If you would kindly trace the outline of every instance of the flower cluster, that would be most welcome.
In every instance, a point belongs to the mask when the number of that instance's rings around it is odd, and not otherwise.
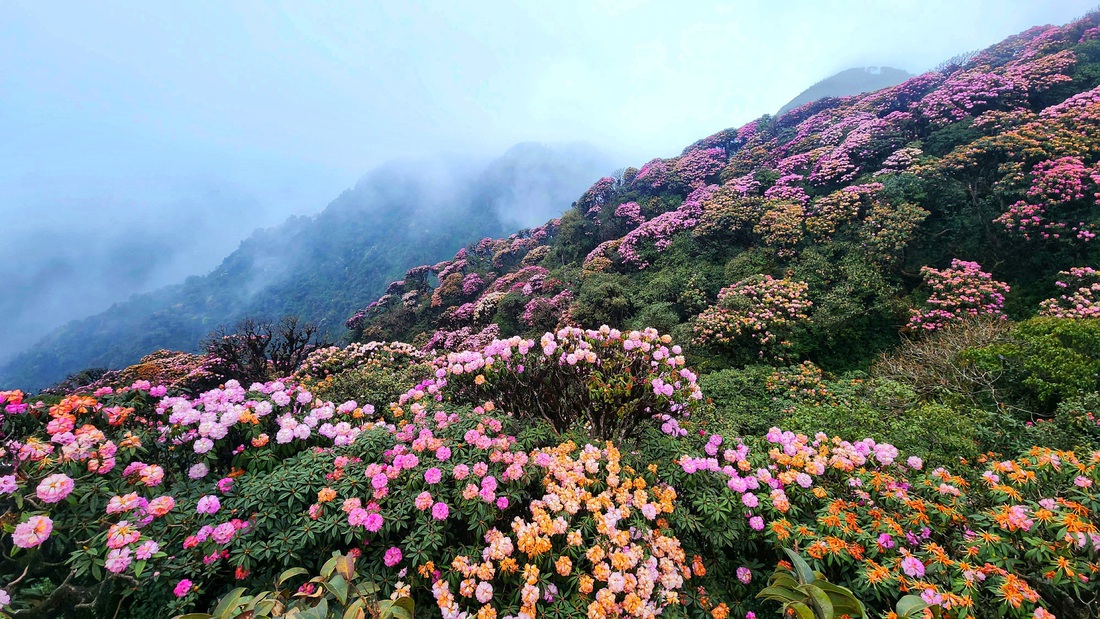
[[[503,614],[536,617],[558,608],[569,609],[580,598],[589,617],[655,617],[667,606],[681,603],[679,592],[692,573],[678,539],[659,530],[655,519],[674,513],[675,490],[667,485],[650,485],[645,478],[622,466],[619,451],[609,443],[603,450],[587,444],[582,450],[570,442],[556,448],[533,452],[532,462],[542,471],[543,496],[530,500],[525,517],[515,516],[507,533],[494,527],[485,533],[479,552],[457,555],[449,564],[448,575],[436,579],[431,590],[443,617],[453,619],[464,616],[497,617]],[[515,605],[509,591],[519,591],[518,609]]]
[[[643,223],[629,233],[622,239],[618,249],[620,255],[625,263],[635,265],[640,269],[645,269],[650,263],[639,253],[639,245],[646,240],[651,241],[658,252],[664,251],[671,245],[673,238],[677,233],[694,227],[703,211],[702,203],[708,199],[718,188],[715,184],[694,190],[677,209],[663,213]]]
[[[1011,232],[1020,234],[1026,239],[1036,238],[1051,239],[1075,239],[1087,242],[1096,237],[1091,224],[1081,221],[1074,223],[1063,221],[1064,216],[1052,218],[1052,210],[1073,212],[1075,204],[1086,200],[1093,204],[1100,194],[1100,166],[1086,166],[1078,156],[1067,156],[1038,162],[1031,170],[1032,182],[1025,199],[1012,204],[1007,211],[994,220]]]
[[[724,167],[726,159],[724,150],[716,147],[694,150],[684,155],[677,160],[675,166],[675,173],[679,180],[693,189],[706,186],[717,174]]]
[[[634,227],[644,223],[645,218],[641,213],[641,208],[637,202],[626,202],[615,208],[614,215],[624,219],[628,225]]]
[[[763,355],[766,348],[785,348],[790,344],[782,339],[794,326],[809,319],[808,312],[812,304],[807,297],[808,287],[807,283],[783,279],[775,279],[768,275],[759,275],[738,282],[721,290],[716,304],[710,307],[697,317],[694,329],[696,341],[702,344],[714,344],[730,346],[749,340],[759,349],[758,354]]]
[[[941,270],[926,266],[920,269],[925,282],[933,291],[926,302],[927,308],[923,310],[912,309],[909,329],[931,331],[941,329],[948,324],[969,318],[986,315],[1004,318],[1003,310],[1005,299],[1004,295],[1010,291],[1010,285],[993,279],[991,274],[983,271],[978,263],[953,259],[950,268]]]
[[[564,290],[551,297],[533,297],[525,306],[521,319],[523,323],[531,327],[541,326],[551,328],[558,326],[559,322],[568,319],[568,310],[574,298],[573,293],[568,290]]]
[[[650,161],[641,167],[631,183],[633,187],[641,189],[646,189],[652,192],[658,192],[665,188],[671,180],[672,173],[664,159],[657,158]]]
[[[1067,290],[1067,294],[1043,301],[1040,306],[1040,313],[1044,315],[1066,318],[1091,318],[1100,317],[1100,272],[1091,267],[1074,267],[1067,271],[1059,271],[1060,279],[1054,283],[1060,288]]]
[[[351,344],[345,347],[330,346],[311,352],[291,377],[303,382],[316,382],[344,371],[374,364],[427,360],[427,356],[413,346],[400,342],[375,342]]]
[[[560,432],[581,424],[594,435],[603,438],[620,437],[643,430],[647,419],[659,414],[686,415],[701,398],[696,374],[685,368],[681,347],[671,344],[671,338],[652,329],[624,332],[604,326],[597,330],[582,330],[572,326],[545,333],[538,343],[517,337],[494,341],[481,349],[450,353],[435,360],[435,378],[402,397],[402,402],[429,394],[438,398],[470,403],[492,398],[499,406],[519,416],[545,420]]]

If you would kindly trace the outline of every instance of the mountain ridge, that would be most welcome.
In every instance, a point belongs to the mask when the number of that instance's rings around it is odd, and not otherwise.
[[[450,155],[384,164],[366,174],[315,215],[290,217],[281,225],[256,230],[209,273],[116,303],[105,311],[59,327],[0,368],[0,382],[37,389],[92,366],[123,367],[160,348],[195,350],[199,340],[212,330],[246,316],[272,318],[291,313],[319,323],[333,338],[342,334],[345,316],[413,263],[444,258],[462,244],[484,236],[500,234],[517,223],[545,217],[549,209],[563,210],[592,177],[611,168],[609,156],[584,143],[547,144],[519,143],[497,158],[482,160]],[[533,187],[538,198],[537,213],[523,212],[533,200],[521,201],[516,187]]]
[[[776,115],[780,116],[800,106],[823,98],[851,96],[894,86],[915,76],[906,71],[887,66],[868,66],[847,69],[826,78],[809,87],[780,108]]]

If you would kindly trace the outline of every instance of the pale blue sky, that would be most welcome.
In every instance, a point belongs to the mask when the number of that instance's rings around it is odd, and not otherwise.
[[[28,296],[23,305],[0,305],[0,322],[23,323],[23,334],[101,309],[117,299],[211,269],[254,227],[276,225],[290,213],[314,213],[373,166],[394,157],[443,151],[493,154],[521,141],[585,140],[619,154],[623,164],[639,164],[655,156],[671,156],[693,140],[773,111],[818,79],[852,66],[890,65],[918,73],[957,53],[985,46],[1036,24],[1066,22],[1094,7],[1097,0],[668,1],[620,0],[561,2],[220,2],[59,2],[0,0],[0,226],[6,237],[0,252],[0,276]],[[119,264],[117,248],[128,243],[149,247],[153,257],[141,265]]]

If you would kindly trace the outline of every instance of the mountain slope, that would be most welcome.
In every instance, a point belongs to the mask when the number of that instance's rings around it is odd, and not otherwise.
[[[606,156],[583,144],[554,145],[520,144],[490,162],[471,162],[456,158],[388,164],[372,172],[313,217],[294,217],[278,227],[256,231],[211,273],[122,302],[97,315],[62,326],[0,370],[0,384],[38,389],[86,367],[123,367],[158,348],[194,350],[200,339],[213,329],[245,316],[274,318],[291,313],[321,324],[332,338],[342,335],[345,316],[381,292],[385,284],[412,265],[446,258],[464,243],[560,212],[592,178],[611,168]]]
[[[783,363],[807,359],[830,371],[866,368],[878,353],[896,346],[904,330],[932,329],[974,314],[1026,318],[1064,303],[1081,279],[1081,295],[1091,295],[1088,278],[1099,257],[1094,241],[1100,219],[1096,204],[1100,189],[1100,19],[1094,14],[1066,26],[1033,28],[939,72],[927,73],[873,94],[813,101],[787,113],[716,133],[686,148],[680,157],[655,160],[594,184],[562,218],[530,233],[470,245],[448,262],[416,269],[396,287],[405,296],[387,295],[357,313],[350,322],[358,339],[411,341],[427,349],[459,349],[517,333],[533,337],[561,325],[659,328],[687,347],[695,365],[704,370],[767,360]],[[433,288],[425,272],[453,280]]]

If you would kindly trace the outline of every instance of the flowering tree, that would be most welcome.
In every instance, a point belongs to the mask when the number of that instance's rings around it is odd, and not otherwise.
[[[738,282],[721,290],[716,304],[708,308],[697,317],[694,329],[696,342],[703,344],[714,344],[726,346],[742,345],[748,340],[757,350],[757,354],[761,356],[769,349],[785,350],[791,343],[783,339],[795,326],[808,320],[808,311],[812,304],[807,297],[808,287],[807,283],[783,279],[775,279],[768,275],[758,275]]]
[[[673,237],[679,232],[693,228],[697,223],[703,209],[702,203],[708,199],[719,187],[712,185],[694,190],[677,209],[659,215],[643,223],[626,235],[621,241],[618,248],[619,253],[625,263],[635,265],[640,269],[645,269],[650,263],[638,250],[644,240],[651,240],[658,253],[667,249],[672,243]]]
[[[993,279],[991,274],[983,271],[978,263],[953,259],[950,268],[940,270],[926,266],[921,269],[925,283],[933,292],[926,302],[923,310],[912,309],[909,329],[931,331],[940,329],[947,324],[978,316],[989,315],[1004,319],[1004,295],[1011,290],[1008,284]]]
[[[678,159],[675,166],[675,172],[680,181],[692,189],[696,189],[707,185],[718,173],[724,167],[726,159],[725,152],[720,148],[714,147],[693,150]]]
[[[1022,235],[1026,239],[1036,238],[1051,239],[1075,239],[1087,242],[1096,237],[1092,222],[1078,221],[1065,221],[1065,217],[1079,214],[1088,217],[1100,193],[1100,166],[1086,166],[1078,156],[1067,156],[1055,159],[1040,161],[1031,170],[1032,181],[1025,200],[1021,200],[1011,205],[1007,211],[995,220],[1011,232]]]
[[[595,331],[568,327],[544,334],[538,343],[517,337],[494,341],[482,349],[451,353],[436,360],[436,380],[417,389],[461,402],[477,402],[491,394],[496,403],[519,416],[547,421],[559,433],[580,425],[597,437],[619,439],[641,430],[649,418],[659,415],[676,416],[692,408],[701,397],[694,373],[684,367],[682,352],[667,335],[662,336],[652,329],[626,333],[605,326]]]
[[[1044,315],[1066,318],[1093,318],[1100,317],[1100,272],[1090,267],[1074,267],[1067,271],[1059,271],[1060,279],[1054,283],[1060,288],[1067,290],[1067,294],[1043,301],[1040,305],[1040,313]]]

